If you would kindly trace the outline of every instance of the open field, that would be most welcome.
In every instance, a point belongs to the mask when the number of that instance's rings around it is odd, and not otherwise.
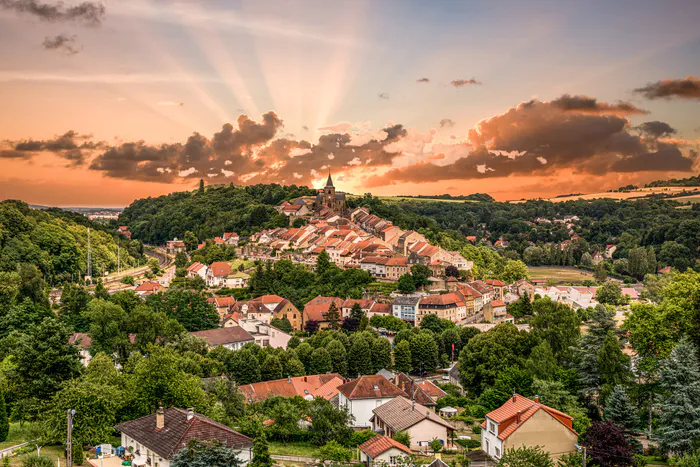
[[[700,203],[700,194],[695,195],[683,196],[681,197],[673,198],[674,201],[677,201],[681,203]]]
[[[563,202],[581,199],[588,200],[603,198],[620,200],[633,199],[642,199],[648,195],[657,194],[670,195],[686,191],[698,191],[700,194],[700,187],[677,187],[660,187],[640,188],[636,190],[625,192],[603,192],[562,197],[547,198],[546,201],[557,202]],[[694,196],[671,198],[674,200],[680,200],[686,198],[693,198]],[[509,202],[516,203],[521,203],[526,200],[515,200]]]
[[[417,198],[402,196],[380,196],[379,198],[385,201],[407,201],[430,202],[435,202],[458,203],[473,203],[479,201],[471,200],[450,199],[428,198]]]
[[[560,282],[573,282],[571,283],[582,282],[585,280],[593,280],[593,277],[591,273],[574,268],[564,267],[529,267],[530,279],[553,280]]]

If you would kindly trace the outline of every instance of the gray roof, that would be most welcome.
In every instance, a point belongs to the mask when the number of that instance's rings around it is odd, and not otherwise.
[[[373,410],[374,416],[380,419],[394,432],[402,431],[413,426],[422,421],[428,419],[445,427],[454,430],[454,427],[425,406],[415,403],[415,409],[413,403],[409,400],[403,397],[399,396]]]
[[[440,459],[437,458],[431,462],[428,466],[429,467],[450,467],[445,462]]]
[[[376,375],[380,375],[393,382],[395,375],[394,373],[384,368],[383,368],[377,372]]]
[[[416,306],[420,300],[420,297],[410,296],[401,296],[396,298],[392,304],[401,305],[405,305]]]

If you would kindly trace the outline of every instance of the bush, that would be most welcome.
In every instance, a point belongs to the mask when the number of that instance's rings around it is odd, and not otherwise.
[[[347,462],[351,460],[352,456],[352,451],[333,440],[322,446],[319,450],[320,457],[325,460],[329,460],[339,462]]]
[[[400,443],[409,448],[410,448],[411,442],[410,436],[408,432],[404,431],[400,431],[396,433],[395,433],[393,437],[394,440]]]
[[[481,432],[481,428],[480,424],[476,423],[475,422],[472,426],[472,432],[475,434],[480,434]]]
[[[54,467],[55,464],[51,458],[43,456],[39,457],[37,456],[31,455],[22,459],[21,464],[22,467]]]
[[[488,409],[482,406],[478,405],[472,405],[468,407],[468,411],[469,415],[475,418],[485,418],[486,414],[488,413]]]
[[[135,281],[134,277],[130,275],[128,275],[121,278],[120,282],[127,285],[134,285]]]
[[[378,434],[369,429],[366,429],[361,431],[357,431],[353,433],[351,438],[350,445],[352,447],[356,447],[377,435]]]

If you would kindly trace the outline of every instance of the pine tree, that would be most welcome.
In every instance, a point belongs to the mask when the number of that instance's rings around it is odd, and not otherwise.
[[[614,386],[625,383],[629,380],[630,374],[629,357],[622,353],[619,341],[613,331],[609,331],[604,340],[597,354],[597,369],[601,384],[601,391],[602,400],[605,400],[612,390]]]
[[[253,442],[252,452],[253,458],[250,463],[250,467],[272,467],[273,463],[270,454],[266,436],[263,430],[260,428]]]
[[[338,309],[334,301],[331,301],[329,308],[325,315],[325,319],[329,324],[330,329],[339,329],[340,317],[340,313],[339,315]]]
[[[635,409],[632,405],[628,396],[623,386],[617,384],[608,398],[604,410],[604,418],[627,430],[633,429],[637,423],[637,414]]]
[[[700,364],[697,357],[697,349],[685,336],[675,347],[668,358],[662,363],[660,384],[662,391],[662,395],[659,406],[661,410],[660,427],[657,434],[659,439],[659,447],[664,452],[670,452],[677,454],[692,453],[695,441],[700,440],[700,385]]]
[[[579,347],[577,366],[580,381],[584,393],[589,396],[593,396],[599,392],[602,384],[599,373],[598,362],[599,352],[607,335],[615,329],[615,322],[613,318],[613,314],[603,305],[599,305],[594,309],[589,326],[589,330],[581,339]]]
[[[5,401],[3,392],[0,391],[0,442],[6,441],[9,434],[9,423]]]
[[[408,341],[402,341],[394,346],[394,369],[399,372],[407,373],[411,371],[411,364],[412,360],[411,355],[410,345]]]

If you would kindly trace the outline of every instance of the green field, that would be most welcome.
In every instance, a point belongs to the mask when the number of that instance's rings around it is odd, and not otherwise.
[[[559,267],[529,267],[530,278],[537,280],[554,280],[558,282],[566,282],[579,283],[585,280],[593,280],[592,274],[575,268]]]
[[[318,457],[318,447],[309,442],[289,442],[269,441],[269,450],[272,455],[294,456],[307,457]]]

